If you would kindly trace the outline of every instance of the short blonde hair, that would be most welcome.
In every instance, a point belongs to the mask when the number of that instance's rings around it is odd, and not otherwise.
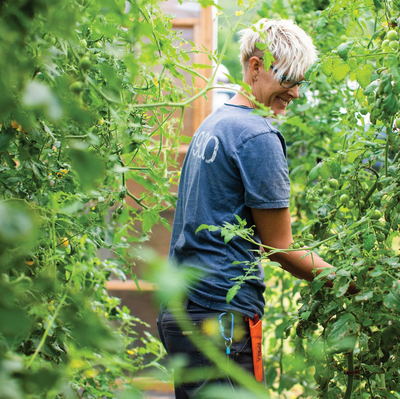
[[[254,25],[239,32],[241,36],[240,41],[240,59],[242,66],[244,76],[249,66],[249,60],[254,56],[263,56],[264,51],[268,51],[272,53],[276,63],[274,64],[278,71],[274,76],[279,81],[283,74],[298,81],[305,72],[317,59],[317,51],[310,36],[302,29],[291,20],[272,20],[262,19]],[[262,50],[258,49],[255,43],[263,43],[267,45],[267,50]]]

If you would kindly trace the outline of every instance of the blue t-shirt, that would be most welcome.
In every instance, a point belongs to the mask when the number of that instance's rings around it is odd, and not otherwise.
[[[250,208],[265,209],[289,207],[290,186],[286,156],[286,148],[283,136],[262,117],[251,113],[253,109],[249,107],[226,104],[205,119],[196,132],[190,145],[183,165],[178,192],[178,198],[174,222],[169,256],[172,261],[182,267],[191,267],[199,270],[203,276],[200,281],[188,288],[189,299],[200,305],[214,310],[227,311],[235,310],[246,316],[263,315],[265,303],[263,293],[265,289],[264,281],[264,273],[260,265],[254,275],[261,278],[247,280],[230,303],[226,302],[227,291],[236,283],[230,279],[244,274],[244,264],[231,264],[236,261],[255,261],[256,257],[253,251],[260,248],[236,236],[226,244],[219,231],[202,230],[195,234],[196,229],[202,224],[221,226],[226,222],[236,225],[237,221],[234,215],[246,220],[248,227],[255,225]],[[256,231],[254,239],[260,242]]]

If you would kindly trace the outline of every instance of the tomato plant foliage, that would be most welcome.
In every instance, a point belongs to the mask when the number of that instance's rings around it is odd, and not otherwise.
[[[398,247],[400,202],[399,173],[398,87],[400,83],[398,44],[400,7],[396,2],[334,1],[330,2],[265,1],[258,11],[259,16],[269,18],[293,18],[312,36],[321,56],[305,75],[313,83],[310,90],[293,103],[291,110],[283,120],[280,129],[288,142],[288,153],[292,186],[291,210],[294,222],[295,242],[290,250],[302,247],[309,248],[309,256],[316,252],[336,268],[322,274],[310,285],[296,282],[272,262],[266,262],[266,278],[270,283],[267,288],[266,335],[269,344],[266,356],[267,369],[266,373],[267,385],[281,393],[299,383],[303,386],[304,395],[323,398],[378,397],[394,398],[400,390],[398,333],[399,329],[399,254]],[[221,228],[224,238],[236,233],[252,241],[252,231],[224,224]],[[236,293],[252,268],[245,264],[243,278],[233,287],[228,300]],[[351,283],[357,288],[358,294],[347,295]],[[332,281],[333,289],[323,288],[327,279]]]
[[[130,270],[155,223],[168,224],[160,214],[176,202],[170,188],[177,181],[176,158],[183,112],[193,99],[207,92],[213,83],[211,78],[202,92],[195,91],[182,75],[183,70],[197,77],[199,73],[188,67],[191,53],[205,50],[183,51],[181,35],[172,29],[171,20],[151,1],[100,0],[96,1],[0,1],[0,286],[0,398],[79,397],[109,397],[138,394],[129,381],[140,370],[153,366],[163,368],[158,362],[163,354],[159,341],[148,334],[139,347],[134,325],[142,323],[105,290],[110,274],[136,279]],[[290,250],[305,246],[335,266],[335,274],[322,273],[311,285],[295,280],[263,255],[268,282],[265,336],[269,345],[265,355],[267,388],[283,393],[299,383],[305,396],[328,398],[376,397],[397,398],[400,391],[400,321],[399,253],[395,248],[399,233],[400,210],[399,171],[399,111],[400,77],[398,43],[400,10],[397,2],[363,1],[332,1],[273,0],[256,4],[259,17],[292,18],[311,34],[320,53],[319,61],[306,72],[313,84],[308,92],[297,100],[279,127],[288,142],[292,192],[291,209],[296,242]],[[246,230],[240,220],[237,226],[222,226],[222,233],[227,241],[235,234],[251,240],[253,230]],[[251,275],[252,265],[248,265],[228,296],[229,301]],[[138,198],[129,191],[126,183],[131,178],[144,188]],[[179,282],[169,281],[164,270],[162,283],[173,291]],[[359,290],[354,296],[346,293],[351,283]],[[236,16],[249,9],[239,1]],[[222,57],[208,51],[209,58],[221,63]],[[333,289],[323,288],[326,279],[332,280]],[[129,207],[126,198],[138,205]]]
[[[164,353],[160,342],[148,334],[139,342],[134,328],[140,321],[106,291],[106,282],[112,273],[122,279],[137,278],[130,271],[137,256],[134,249],[147,240],[154,223],[168,224],[159,214],[174,204],[175,198],[170,189],[177,180],[175,156],[179,142],[177,133],[180,124],[173,112],[183,115],[184,102],[190,103],[194,89],[176,82],[184,78],[177,66],[184,68],[190,57],[178,43],[185,41],[172,29],[171,16],[165,16],[154,2],[96,1],[6,1],[0,1],[0,93],[0,197],[0,398],[50,397],[79,397],[114,397],[116,390],[134,395],[130,381],[137,371],[150,367],[163,368],[158,362]],[[142,186],[142,192],[138,198],[126,188],[130,178]],[[126,198],[138,205],[127,206]]]
[[[318,387],[317,394],[320,398],[357,397],[394,397],[400,391],[398,334],[399,328],[399,261],[396,240],[399,234],[400,193],[399,188],[399,135],[395,120],[399,111],[399,55],[396,46],[386,47],[382,45],[390,30],[398,31],[399,8],[397,2],[334,1],[329,4],[318,2],[294,2],[279,15],[291,16],[312,35],[321,59],[305,74],[314,83],[309,93],[300,99],[281,126],[282,131],[288,141],[293,200],[291,205],[297,242],[301,241],[335,267],[335,274],[323,277],[333,280],[333,289],[322,288],[321,276],[305,287],[288,284],[285,276],[275,294],[281,299],[269,313],[276,318],[277,310],[283,313],[275,330],[275,344],[292,334],[292,362],[277,361],[284,350],[283,343],[270,358],[270,365],[280,365],[281,373],[278,390],[303,380],[306,393],[317,395],[307,387],[308,374],[313,374]],[[268,2],[263,5],[260,15],[268,17],[277,16],[278,2]],[[292,298],[296,292],[300,293],[300,308],[295,316],[285,298]],[[350,284],[355,284],[359,292],[351,297],[346,294]],[[308,233],[315,238],[307,242]],[[276,374],[268,381],[273,384]]]

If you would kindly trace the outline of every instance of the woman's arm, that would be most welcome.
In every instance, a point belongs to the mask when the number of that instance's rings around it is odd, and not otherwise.
[[[273,209],[254,209],[253,207],[252,212],[257,230],[263,244],[280,249],[288,249],[293,240],[291,225],[291,220],[289,208]],[[281,264],[282,267],[296,277],[310,281],[314,280],[314,268],[317,269],[317,274],[321,272],[323,268],[331,268],[333,267],[315,254],[307,256],[301,259],[308,251],[302,250],[285,253],[277,253],[270,256],[270,259]]]

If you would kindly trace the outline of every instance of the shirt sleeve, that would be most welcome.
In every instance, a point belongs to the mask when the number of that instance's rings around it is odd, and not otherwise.
[[[286,208],[289,207],[290,190],[290,184],[287,161],[285,154],[284,146],[277,134],[272,132],[257,135],[247,140],[238,147],[234,156],[234,160],[240,172],[244,188],[244,195],[245,205],[252,208],[261,209]]]

